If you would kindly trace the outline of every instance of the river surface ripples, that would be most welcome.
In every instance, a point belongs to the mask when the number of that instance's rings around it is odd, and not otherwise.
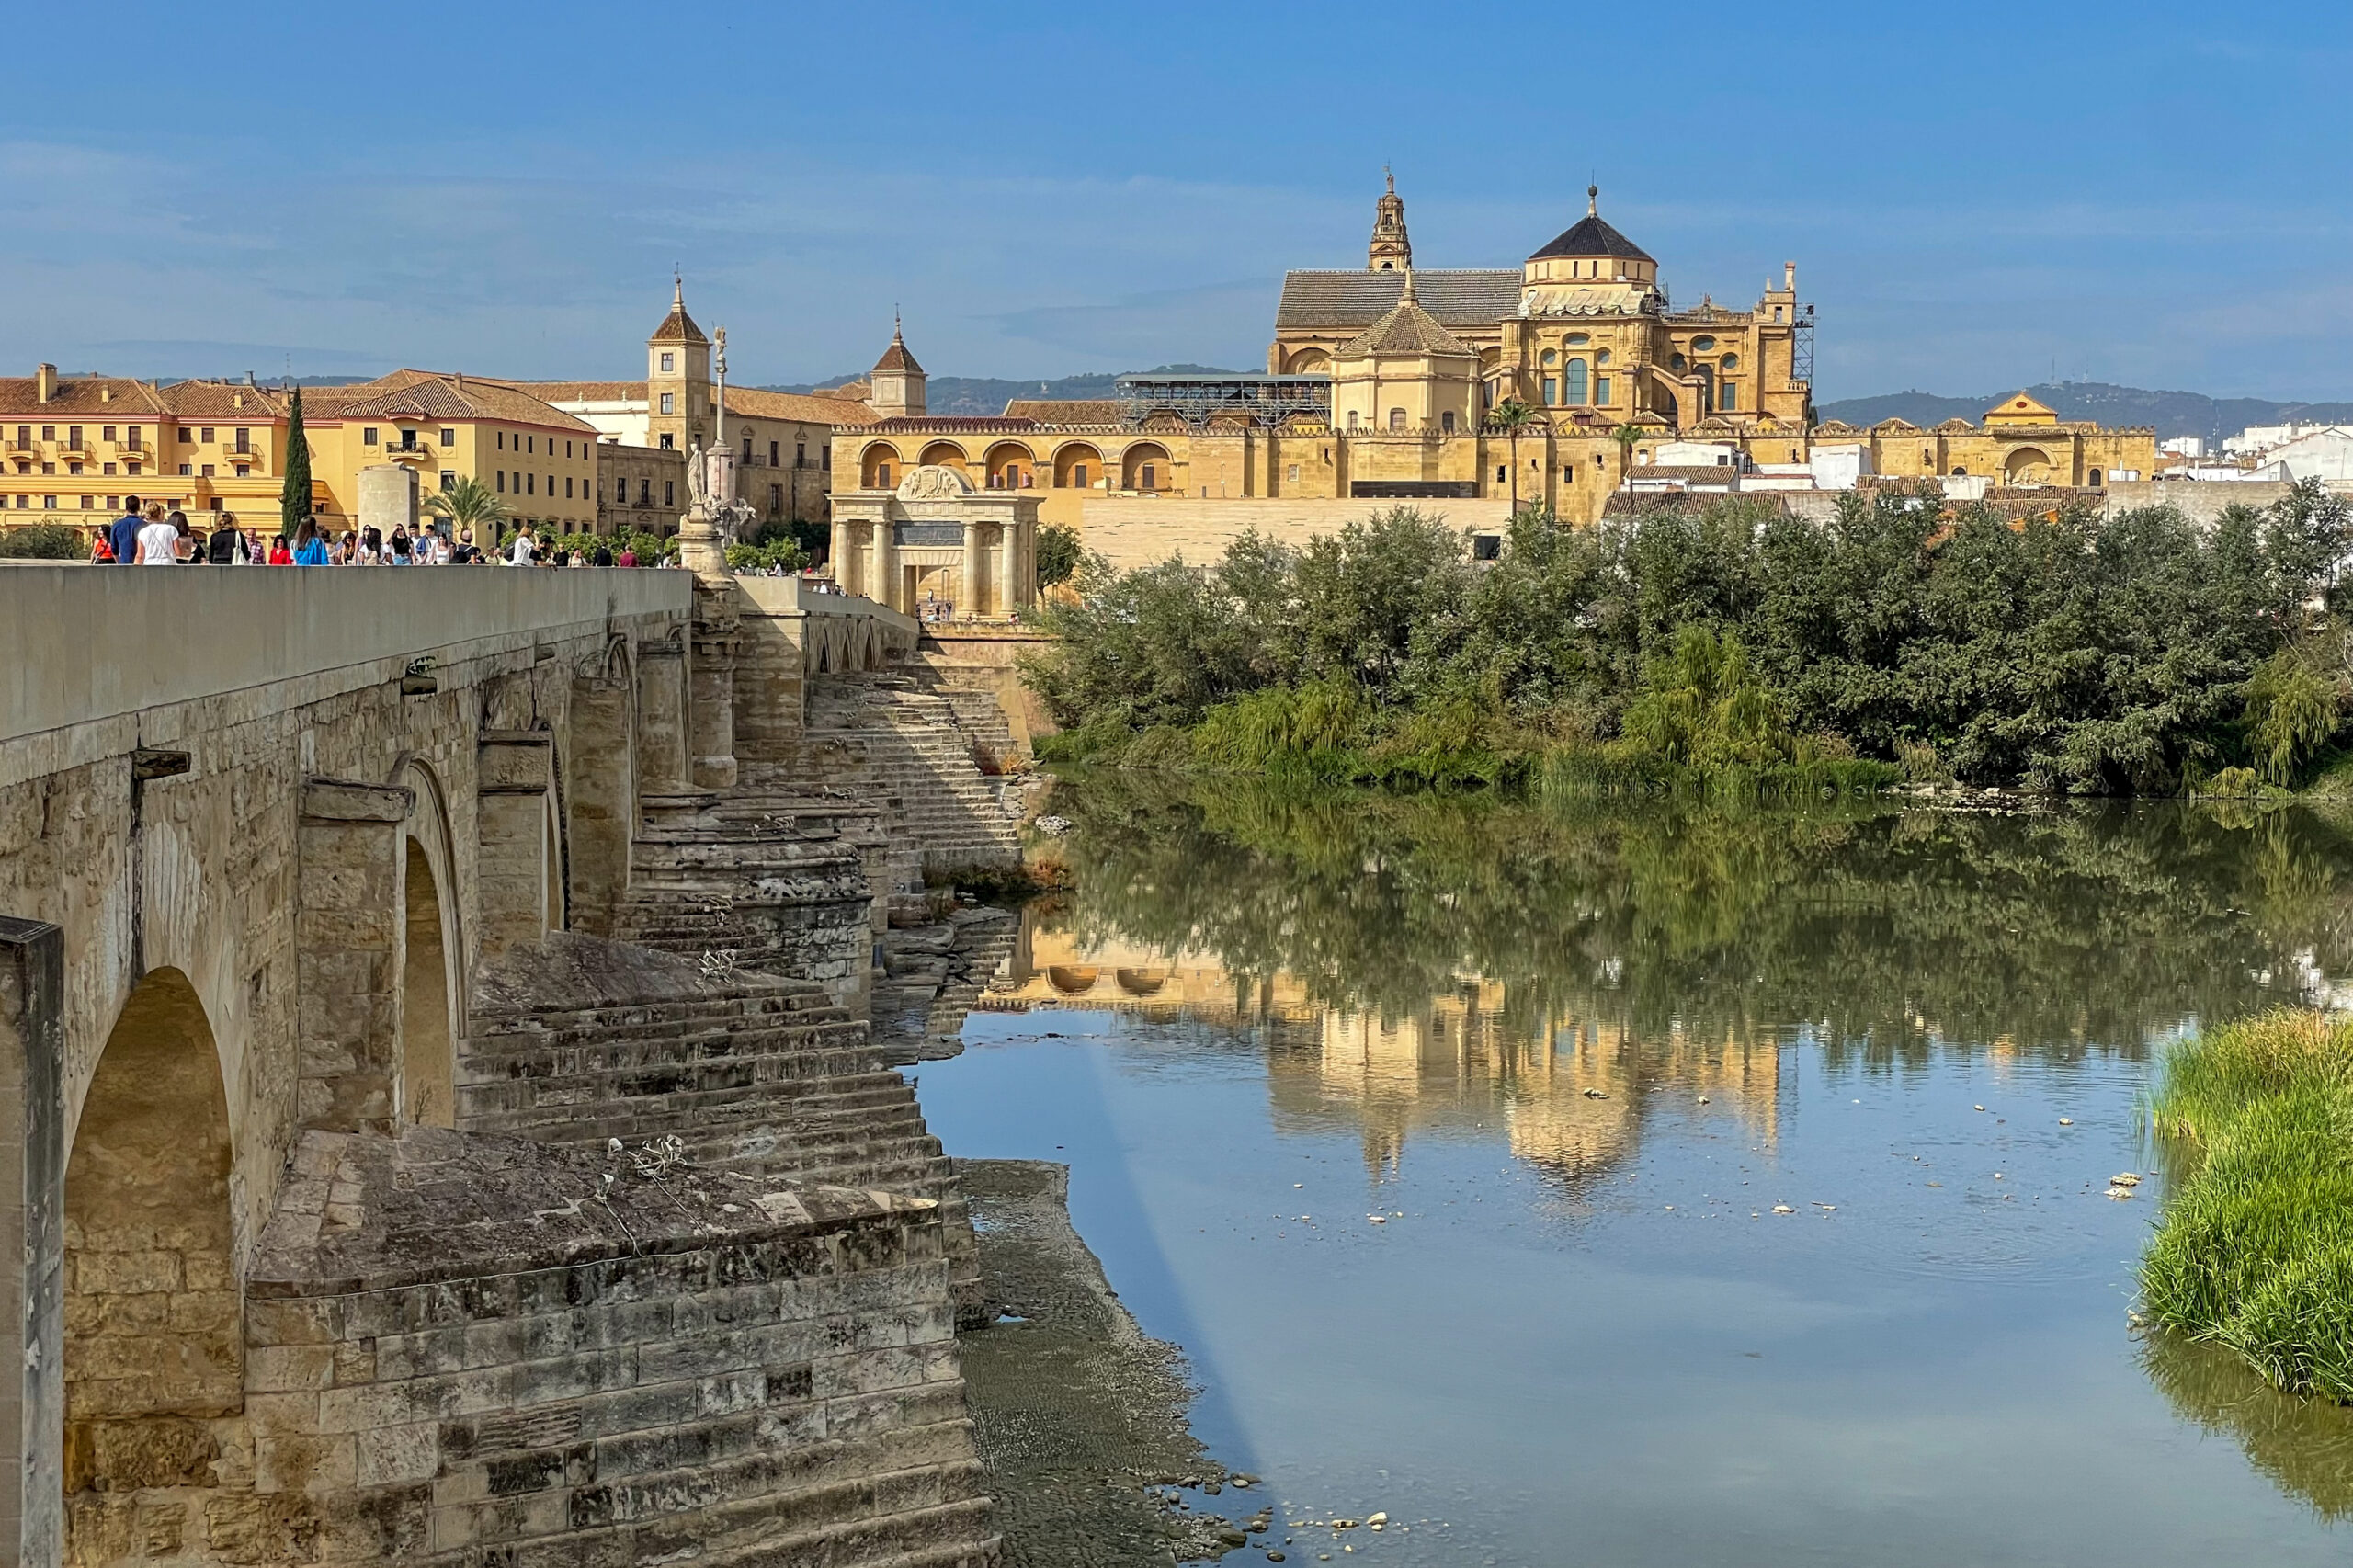
[[[2333,999],[2353,937],[2353,838],[2319,815],[2158,805],[1997,815],[1850,804],[1787,811],[1552,807],[1172,791],[1090,778],[1057,790],[1073,891],[1026,915],[1020,946],[965,1028],[962,1055],[919,1070],[926,1112],[951,1154],[1067,1161],[1074,1221],[1146,1331],[1183,1346],[1199,1385],[1195,1430],[1280,1506],[1269,1542],[1294,1562],[1964,1568],[2343,1563],[2353,1556],[2353,1416],[2273,1395],[2228,1358],[2134,1326],[2135,1265],[2166,1188],[2139,1112],[2165,1042],[2183,1030],[2283,1003]],[[2106,1196],[2118,1172],[2146,1176],[2129,1200]],[[1381,1512],[1383,1530],[1310,1524]]]

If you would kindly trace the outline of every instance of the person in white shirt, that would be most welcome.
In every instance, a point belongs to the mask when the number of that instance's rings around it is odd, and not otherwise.
[[[509,565],[527,566],[533,564],[536,557],[536,549],[530,526],[527,523],[522,526],[513,544],[509,558]]]
[[[150,503],[145,509],[145,521],[137,533],[135,563],[142,565],[175,565],[179,563],[180,530],[176,522],[166,517],[161,503]]]

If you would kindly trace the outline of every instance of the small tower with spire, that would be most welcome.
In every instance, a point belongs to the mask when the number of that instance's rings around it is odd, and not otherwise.
[[[1395,193],[1393,174],[1384,165],[1387,191],[1377,201],[1375,222],[1369,248],[1368,269],[1375,271],[1411,270],[1412,257],[1403,200]]]
[[[711,443],[713,409],[710,341],[684,308],[682,278],[674,277],[674,299],[670,311],[647,341],[649,435],[655,444],[685,450],[698,442]]]
[[[868,403],[882,417],[921,417],[926,413],[926,372],[904,346],[902,323],[894,308],[893,339],[870,373]]]

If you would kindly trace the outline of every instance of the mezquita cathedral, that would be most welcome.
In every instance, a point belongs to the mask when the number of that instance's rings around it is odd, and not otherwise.
[[[1394,180],[1381,197],[1362,267],[1293,270],[1284,278],[1264,374],[1128,374],[1110,400],[1013,400],[999,417],[934,417],[926,412],[922,368],[897,336],[871,378],[878,421],[832,437],[834,562],[844,585],[906,607],[922,592],[987,604],[985,585],[968,599],[951,568],[1015,571],[994,529],[969,552],[938,526],[961,492],[995,500],[1010,540],[1043,522],[1065,524],[1122,567],[1183,555],[1205,562],[1246,528],[1292,541],[1363,517],[1365,500],[1433,501],[1491,551],[1513,506],[1543,501],[1570,521],[1595,522],[1616,493],[1845,490],[1875,477],[1938,480],[1952,495],[2103,486],[2149,478],[2155,466],[2154,432],[2066,421],[2025,394],[2004,400],[1978,424],[1954,419],[1927,430],[1894,418],[1866,430],[1814,422],[1812,401],[1813,308],[1799,299],[1795,263],[1784,263],[1751,306],[1674,305],[1653,256],[1603,218],[1594,187],[1585,213],[1515,267],[1418,268]],[[925,472],[916,518],[897,493],[917,469]],[[940,534],[934,553],[906,560],[892,546]]]

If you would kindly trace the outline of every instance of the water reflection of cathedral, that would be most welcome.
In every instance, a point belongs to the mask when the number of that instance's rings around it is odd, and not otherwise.
[[[1580,1184],[1621,1166],[1635,1152],[1643,1119],[1661,1110],[1735,1126],[1747,1142],[1769,1145],[1775,1137],[1781,1062],[1776,1037],[1699,1036],[1678,1028],[1661,1038],[1636,1039],[1611,1015],[1606,988],[1582,1011],[1527,1013],[1501,982],[1463,976],[1451,990],[1392,1015],[1322,1005],[1291,975],[1253,978],[1232,974],[1213,954],[1165,951],[1115,940],[1081,944],[1069,933],[1026,916],[1017,944],[979,1003],[983,1011],[1022,1011],[1042,1006],[1118,1011],[1256,1035],[1267,1051],[1273,1114],[1279,1130],[1358,1132],[1370,1174],[1393,1174],[1411,1137],[1503,1138],[1514,1155]]]

